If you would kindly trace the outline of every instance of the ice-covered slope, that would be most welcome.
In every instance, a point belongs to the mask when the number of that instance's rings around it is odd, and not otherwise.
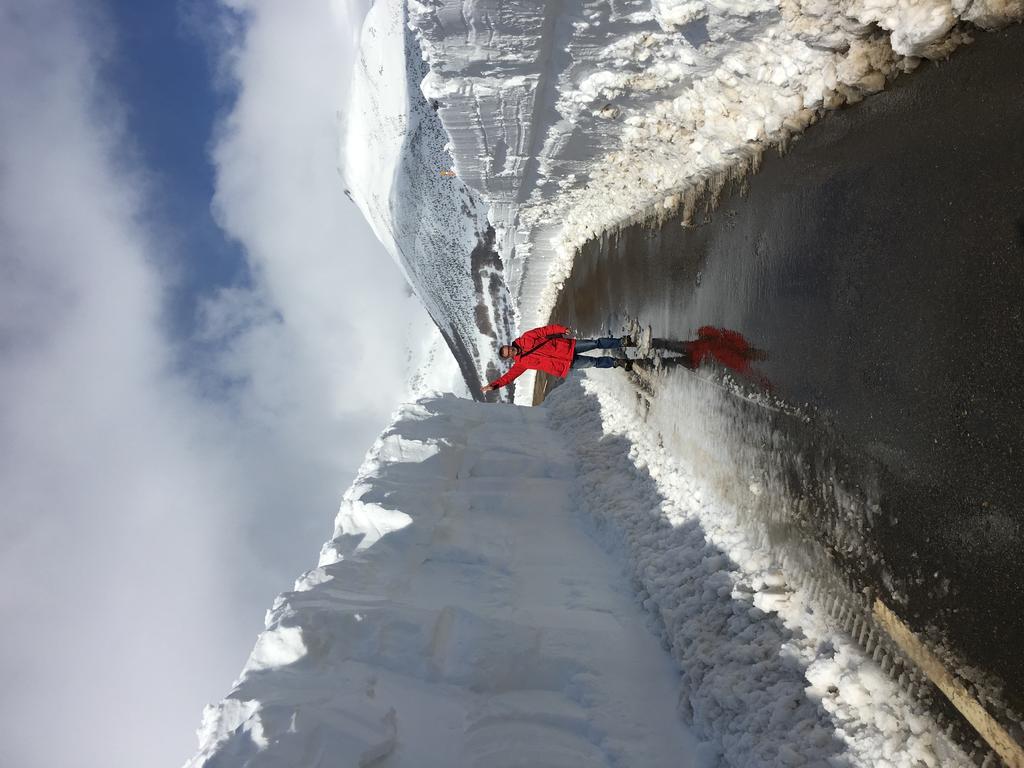
[[[379,238],[402,269],[455,356],[471,394],[478,397],[481,380],[497,377],[496,345],[513,334],[514,315],[495,243],[495,233],[487,218],[487,208],[475,192],[449,173],[452,163],[446,148],[447,137],[435,112],[418,87],[427,70],[416,40],[405,23],[406,9],[402,0],[381,0],[372,7],[363,25],[359,55],[354,71],[351,101],[344,131],[341,164],[348,195],[359,206]]]
[[[973,26],[996,27],[1024,17],[1024,0],[579,0],[536,3],[507,0],[410,0],[411,18],[431,67],[423,89],[438,105],[459,174],[490,206],[510,284],[524,325],[542,324],[568,271],[575,248],[591,236],[656,207],[685,206],[694,184],[756,160],[763,148],[805,128],[820,112],[879,90],[898,72],[916,67],[920,57],[942,58],[966,40]]]

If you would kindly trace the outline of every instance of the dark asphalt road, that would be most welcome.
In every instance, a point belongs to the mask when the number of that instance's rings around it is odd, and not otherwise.
[[[772,355],[760,368],[775,385],[775,394],[812,412],[811,425],[781,418],[771,425],[801,456],[782,472],[786,494],[827,501],[841,491],[862,496],[865,508],[881,509],[856,525],[872,556],[849,556],[844,564],[857,584],[875,587],[917,629],[1004,684],[1002,695],[1018,710],[1024,710],[1024,272],[1024,26],[980,38],[943,65],[928,64],[860,105],[827,116],[781,156],[770,154],[756,175],[726,189],[718,208],[687,229],[675,218],[657,225],[632,227],[583,249],[552,318],[588,334],[620,329],[626,317],[637,317],[660,337],[691,338],[702,323],[736,329]],[[830,527],[819,521],[819,532],[827,538]],[[763,460],[779,468],[777,455]]]

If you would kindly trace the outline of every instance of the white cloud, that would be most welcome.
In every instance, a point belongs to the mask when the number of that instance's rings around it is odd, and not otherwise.
[[[217,174],[214,210],[224,230],[244,246],[255,281],[251,290],[227,290],[203,307],[207,334],[226,343],[227,351],[218,357],[218,368],[230,381],[242,381],[232,403],[249,430],[270,430],[274,438],[251,441],[252,463],[276,467],[276,474],[265,481],[265,496],[300,516],[306,510],[333,507],[370,442],[405,391],[408,376],[407,345],[412,324],[420,337],[432,326],[424,310],[408,296],[401,275],[345,193],[337,168],[339,118],[352,65],[353,43],[363,10],[360,4],[269,0],[224,4],[245,14],[245,34],[225,36],[220,69],[238,94],[233,107],[217,129],[212,155]],[[326,516],[293,517],[293,526],[311,526],[309,535],[292,539],[305,555],[313,538],[322,538]],[[267,542],[279,526],[268,502]],[[307,485],[306,505],[296,507],[294,489]],[[280,560],[282,542],[272,539]]]
[[[225,230],[244,244],[257,275],[257,298],[283,314],[283,325],[261,324],[259,346],[275,345],[316,377],[313,389],[301,381],[302,395],[294,398],[297,381],[286,369],[261,377],[261,406],[281,399],[296,407],[311,396],[323,398],[316,408],[318,415],[326,409],[341,417],[394,406],[405,374],[404,337],[412,312],[398,271],[385,254],[356,209],[345,196],[337,169],[339,110],[351,65],[350,20],[335,4],[274,0],[251,5],[247,33],[240,46],[224,53],[240,93],[235,107],[220,128],[213,155],[217,172],[216,213]],[[249,362],[253,355],[244,342],[235,350]]]
[[[166,728],[231,679],[228,650],[242,643],[239,626],[221,617],[234,616],[235,582],[218,561],[227,552],[241,571],[244,555],[229,540],[238,524],[239,499],[227,491],[226,468],[206,455],[201,445],[203,410],[168,372],[172,361],[158,325],[162,296],[150,242],[136,222],[143,193],[139,180],[118,166],[119,121],[112,105],[95,100],[97,53],[83,42],[84,20],[65,5],[27,3],[3,13],[0,72],[5,104],[0,130],[0,361],[0,493],[4,510],[0,552],[1,608],[6,622],[0,645],[0,715],[6,725],[0,763],[25,767],[61,765],[139,765],[142,754],[180,754],[188,741]]]
[[[426,325],[425,315],[403,293],[400,277],[344,195],[336,171],[336,122],[352,38],[338,4],[269,2],[250,8],[247,32],[226,56],[226,72],[236,78],[240,98],[215,140],[218,216],[251,258],[252,286],[224,291],[205,304],[204,370],[180,372],[181,340],[168,339],[161,322],[166,286],[158,263],[168,255],[141,222],[150,198],[143,169],[131,166],[130,138],[98,74],[110,37],[71,0],[6,0],[0,11],[0,385],[0,575],[5,626],[0,638],[0,718],[6,724],[0,764],[20,767],[179,765],[193,748],[202,703],[220,699],[241,667],[271,596],[315,561],[345,485],[405,384],[405,340],[410,322]]]

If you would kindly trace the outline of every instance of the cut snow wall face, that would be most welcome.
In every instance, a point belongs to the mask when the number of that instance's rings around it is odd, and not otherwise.
[[[431,68],[422,88],[437,103],[460,177],[487,203],[523,328],[545,323],[577,249],[585,241],[619,224],[683,205],[694,185],[741,165],[754,165],[763,149],[805,129],[821,112],[880,90],[900,72],[914,68],[921,58],[943,58],[969,38],[971,24],[990,29],[1024,18],[1024,0],[841,0],[832,3],[815,0],[571,0],[541,4],[495,0],[410,0],[410,18]]]
[[[405,23],[405,5],[399,0],[387,0],[374,4],[364,23],[360,53],[356,66],[342,162],[347,191],[399,266],[442,334],[459,365],[470,392],[477,396],[482,383],[500,375],[496,347],[514,337],[514,317],[494,231],[479,195],[450,173],[452,161],[447,149],[447,136],[433,107],[424,97],[418,85],[427,72],[418,44]]]

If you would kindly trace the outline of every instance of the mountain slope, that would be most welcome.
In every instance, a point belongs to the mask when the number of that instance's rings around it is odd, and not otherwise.
[[[399,0],[385,0],[374,5],[364,23],[359,59],[356,64],[341,161],[347,192],[398,264],[440,330],[459,365],[470,392],[478,397],[481,383],[498,375],[496,346],[515,335],[513,310],[487,209],[477,194],[451,173],[452,163],[443,126],[418,86],[428,71],[417,42],[406,24],[405,4]]]

